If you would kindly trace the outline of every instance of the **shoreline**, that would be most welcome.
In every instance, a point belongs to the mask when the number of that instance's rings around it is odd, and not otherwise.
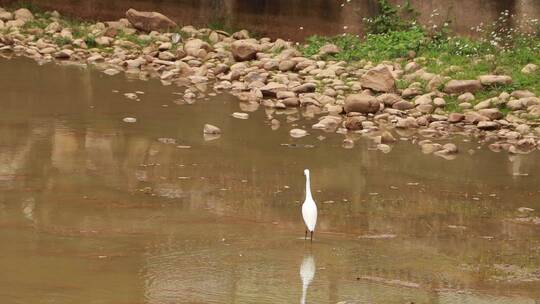
[[[408,57],[374,62],[367,60],[337,60],[344,51],[336,44],[326,41],[316,48],[316,54],[307,54],[306,46],[279,39],[251,38],[248,31],[243,30],[233,33],[205,28],[199,29],[189,26],[180,27],[163,15],[128,10],[127,19],[107,22],[88,23],[63,18],[56,12],[33,13],[26,9],[12,11],[0,10],[0,51],[31,58],[39,62],[57,61],[92,65],[106,74],[113,75],[123,72],[142,80],[157,78],[165,85],[175,85],[185,88],[183,99],[188,104],[216,93],[227,92],[238,97],[240,102],[259,104],[267,109],[267,118],[272,127],[279,127],[280,122],[273,113],[287,112],[303,107],[305,116],[318,118],[312,129],[344,134],[343,147],[352,149],[356,134],[370,137],[382,152],[390,152],[392,143],[402,138],[421,137],[416,141],[423,153],[436,155],[452,160],[459,151],[454,143],[439,144],[451,135],[460,134],[488,143],[491,150],[519,154],[529,153],[540,148],[540,98],[533,92],[519,88],[509,91],[506,86],[513,85],[515,77],[503,74],[487,74],[469,79],[455,79],[443,73],[433,73],[428,70],[431,58],[418,56],[411,51]],[[539,73],[537,65],[532,63],[520,68],[524,75]],[[290,136],[303,138],[310,130],[294,129],[291,125]],[[481,92],[493,94],[480,100]],[[237,118],[247,116],[237,113],[230,113]]]

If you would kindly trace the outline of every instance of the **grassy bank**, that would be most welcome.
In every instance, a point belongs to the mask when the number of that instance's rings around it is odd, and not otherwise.
[[[341,60],[351,64],[363,65],[369,62],[375,64],[386,61],[400,62],[404,65],[412,59],[420,64],[428,72],[456,79],[475,79],[480,75],[490,74],[511,76],[513,80],[512,84],[492,87],[476,93],[476,100],[480,101],[503,93],[521,89],[533,91],[536,95],[540,95],[540,72],[524,73],[523,68],[529,64],[540,65],[540,26],[538,20],[517,21],[507,12],[502,12],[499,18],[491,24],[474,28],[476,34],[475,38],[457,36],[452,33],[449,21],[428,26],[419,26],[415,19],[417,15],[409,5],[405,5],[401,8],[394,7],[385,0],[379,0],[380,13],[376,18],[364,20],[368,33],[363,38],[357,35],[345,34],[333,37],[312,36],[307,39],[301,47],[303,54],[308,57],[318,54],[321,47],[329,43],[337,45],[341,51],[337,54],[321,56],[326,60]],[[411,84],[401,80],[400,87],[407,87]]]

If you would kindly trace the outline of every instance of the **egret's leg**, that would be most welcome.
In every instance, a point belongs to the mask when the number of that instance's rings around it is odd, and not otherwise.
[[[306,229],[305,234],[305,240],[307,240],[307,235],[308,231]]]
[[[312,243],[313,240],[313,231],[311,231],[310,234],[310,239]]]

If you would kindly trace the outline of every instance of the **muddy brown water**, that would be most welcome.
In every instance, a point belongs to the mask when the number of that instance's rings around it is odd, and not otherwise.
[[[308,303],[534,303],[540,299],[540,227],[533,223],[540,209],[539,153],[511,157],[456,138],[462,152],[452,162],[421,153],[418,147],[406,141],[397,143],[388,155],[370,149],[369,142],[359,141],[353,149],[341,148],[342,136],[314,131],[303,139],[291,139],[287,133],[294,125],[309,126],[314,121],[304,117],[290,124],[281,115],[282,127],[274,132],[265,120],[265,109],[254,110],[247,121],[232,118],[230,113],[241,110],[238,101],[225,93],[191,105],[174,104],[182,89],[152,81],[129,80],[122,74],[111,77],[90,69],[50,64],[40,66],[28,59],[0,59],[0,303],[290,303],[304,301]],[[319,205],[319,221],[313,244],[303,241],[304,229],[300,215],[304,167],[312,170],[314,196]],[[203,123],[213,123],[224,130],[220,139],[205,141],[202,135]],[[128,100],[122,93],[143,91],[139,101]],[[121,121],[126,115],[139,119],[132,125]],[[159,138],[174,138],[174,145]],[[517,211],[522,206],[535,211]]]

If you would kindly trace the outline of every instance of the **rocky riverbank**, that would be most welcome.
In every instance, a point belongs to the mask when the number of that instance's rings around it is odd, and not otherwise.
[[[453,79],[447,75],[430,72],[424,67],[427,58],[417,56],[412,50],[408,57],[376,63],[363,60],[351,62],[332,60],[329,56],[343,51],[333,43],[322,46],[316,55],[305,56],[298,44],[280,39],[252,38],[246,29],[233,33],[206,28],[198,29],[191,26],[180,26],[162,14],[129,10],[123,19],[107,22],[85,23],[64,18],[57,12],[34,13],[24,8],[11,11],[0,8],[0,53],[28,56],[39,62],[54,61],[73,64],[91,65],[109,75],[122,72],[139,79],[158,78],[165,85],[176,85],[186,88],[179,103],[191,104],[210,95],[226,92],[236,95],[246,111],[261,106],[265,107],[269,125],[274,128],[289,122],[292,137],[301,137],[322,131],[303,130],[294,125],[298,113],[314,119],[312,129],[344,134],[343,146],[347,148],[354,146],[354,141],[363,135],[372,139],[379,150],[389,152],[394,141],[411,139],[420,146],[422,151],[451,159],[459,151],[456,145],[448,142],[451,136],[462,135],[488,144],[491,150],[513,153],[528,153],[540,148],[540,99],[531,91],[520,89],[507,91],[480,101],[474,93],[513,83],[512,77],[507,75],[481,75],[474,79]],[[524,75],[539,73],[537,65],[531,63],[521,67]],[[247,119],[246,113],[234,113],[234,117]],[[459,70],[467,67],[451,67]]]

